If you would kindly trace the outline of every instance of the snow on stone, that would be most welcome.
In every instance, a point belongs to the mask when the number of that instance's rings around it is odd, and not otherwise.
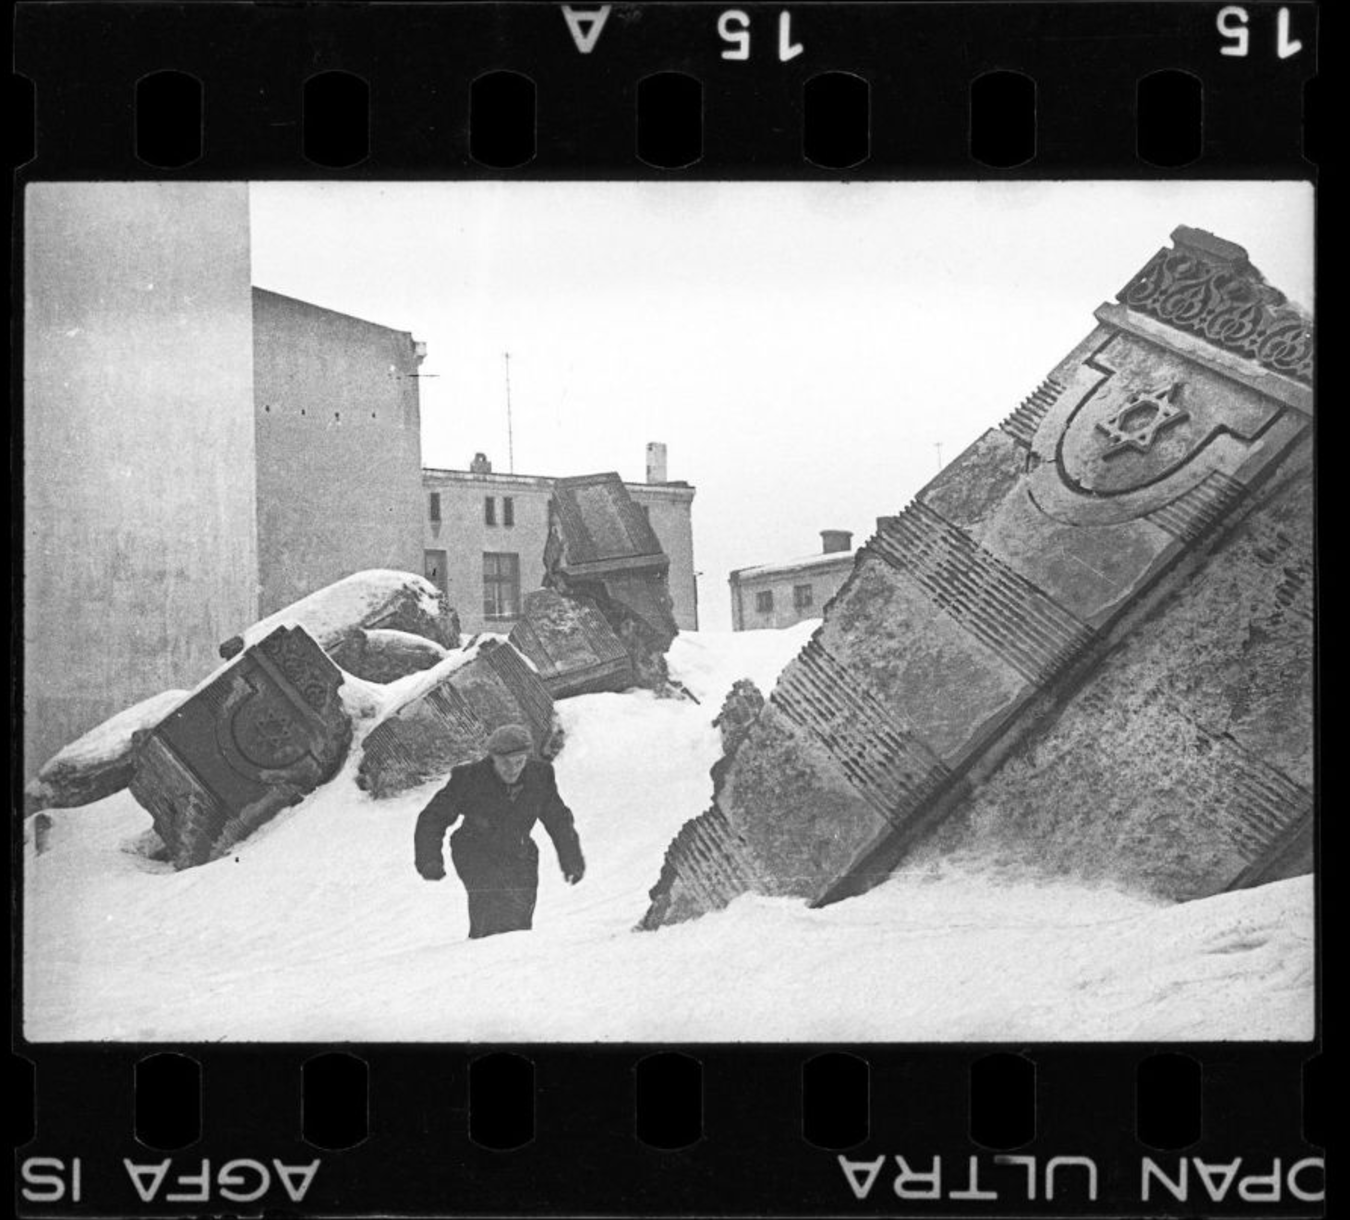
[[[354,754],[336,778],[216,862],[177,873],[144,857],[149,817],[125,792],[80,809],[54,811],[45,853],[26,847],[24,869],[24,1033],[33,1040],[573,1041],[945,1041],[1305,1039],[1313,1034],[1313,883],[1305,877],[1180,905],[1062,878],[1029,880],[971,859],[913,867],[859,898],[814,911],[798,901],[746,895],[724,911],[654,932],[634,932],[672,834],[712,798],[708,771],[721,749],[711,718],[734,678],[751,677],[765,692],[816,624],[783,631],[681,634],[671,649],[671,672],[703,702],[659,698],[647,691],[583,695],[557,704],[569,743],[556,762],[560,790],[575,813],[589,868],[581,885],[566,887],[543,831],[536,930],[468,942],[465,900],[456,877],[426,883],[412,870],[412,825],[436,784],[377,803],[355,787]]]
[[[131,706],[111,717],[68,744],[44,764],[38,773],[39,779],[60,767],[85,767],[113,761],[122,756],[130,749],[132,736],[135,732],[152,727],[160,722],[189,697],[189,691],[175,690],[163,691]]]
[[[322,648],[329,649],[352,625],[361,623],[367,614],[388,602],[400,590],[416,589],[419,608],[434,620],[439,612],[434,585],[408,572],[384,569],[373,569],[352,574],[317,591],[257,622],[239,634],[245,648],[251,647],[281,626],[301,626]]]
[[[454,671],[477,658],[484,644],[491,640],[505,637],[479,635],[467,647],[451,652],[442,660],[430,668],[412,673],[378,688],[380,703],[369,724],[362,729],[363,735],[392,715],[437,686]],[[347,684],[358,680],[344,672],[344,692]],[[375,688],[375,684],[363,683],[363,686]]]
[[[131,756],[133,734],[156,725],[189,697],[189,691],[167,690],[136,703],[104,721],[65,746],[43,764],[36,775],[25,787],[25,796],[42,804],[59,798],[58,792],[64,781],[78,772],[108,768]]]

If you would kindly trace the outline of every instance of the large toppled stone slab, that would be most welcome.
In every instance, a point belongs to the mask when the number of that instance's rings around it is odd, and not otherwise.
[[[1172,898],[1196,898],[1303,866],[1312,806],[1311,323],[1254,271],[1239,246],[1185,228],[1097,316],[1099,325],[1018,409],[946,467],[900,515],[883,519],[807,647],[790,663],[716,783],[713,809],[684,826],[669,850],[642,927],[655,927],[713,910],[745,891],[798,896],[819,905],[866,890],[914,853],[991,847],[1001,859],[1019,850],[1027,864],[1134,885]]]
[[[551,588],[532,591],[523,598],[520,618],[510,634],[509,642],[529,660],[554,699],[602,691],[623,691],[635,685],[631,656],[593,601],[584,597],[565,597]]]
[[[637,684],[660,692],[670,686],[665,654],[678,632],[668,585],[669,561],[646,517],[616,473],[556,479],[550,505],[550,534],[545,550],[545,585],[568,597],[588,599],[597,607],[629,655]]]
[[[44,764],[24,788],[24,811],[26,816],[43,809],[78,807],[104,798],[126,787],[135,771],[135,735],[154,726],[189,697],[189,691],[169,689],[128,707],[69,743]]]
[[[220,655],[228,660],[281,626],[301,626],[326,653],[334,651],[359,629],[395,630],[425,638],[448,650],[459,647],[459,622],[444,593],[423,576],[396,570],[369,570],[352,574],[272,614],[220,645]]]
[[[358,628],[345,637],[338,645],[329,651],[329,656],[346,672],[367,681],[386,684],[415,673],[429,669],[445,660],[449,654],[447,649],[434,641],[405,631]]]
[[[385,798],[448,774],[454,766],[482,757],[490,732],[506,724],[522,724],[530,730],[538,757],[551,758],[557,750],[553,702],[540,677],[509,643],[487,638],[465,655],[453,655],[426,673],[407,693],[405,702],[393,709],[365,737],[357,784],[377,798]]]
[[[129,791],[148,812],[175,868],[182,869],[218,858],[285,807],[295,803],[333,775],[346,755],[353,731],[340,697],[341,673],[303,629],[280,627],[249,648],[150,730],[136,735],[136,764]]]

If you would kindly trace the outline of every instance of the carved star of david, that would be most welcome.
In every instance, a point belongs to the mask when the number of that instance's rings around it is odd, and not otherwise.
[[[1188,418],[1189,412],[1175,403],[1175,399],[1182,385],[1181,381],[1175,381],[1166,386],[1134,391],[1111,415],[1095,424],[1111,441],[1102,455],[1108,458],[1129,449],[1142,453],[1148,453],[1160,432]]]

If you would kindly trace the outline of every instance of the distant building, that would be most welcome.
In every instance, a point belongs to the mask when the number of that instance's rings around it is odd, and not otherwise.
[[[354,571],[381,567],[418,572],[420,564],[421,462],[418,370],[426,348],[410,334],[255,287],[253,291],[253,363],[256,434],[259,613],[264,616]]]
[[[855,565],[851,531],[825,530],[821,532],[823,546],[822,553],[804,558],[734,570],[729,577],[733,631],[750,630],[765,628],[786,628],[806,619],[821,617],[824,607],[846,580]]]
[[[554,477],[495,473],[486,455],[479,453],[465,470],[427,468],[422,471],[423,573],[443,590],[457,611],[464,631],[509,631],[518,617],[522,594],[541,587]],[[647,446],[647,483],[624,483],[631,497],[645,512],[670,562],[669,581],[676,622],[682,630],[696,630],[699,623],[693,553],[691,508],[696,489],[684,482],[666,482],[666,452],[663,443]]]

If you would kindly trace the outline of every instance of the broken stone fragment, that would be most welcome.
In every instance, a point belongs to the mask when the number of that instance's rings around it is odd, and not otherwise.
[[[992,851],[1001,860],[1188,900],[1307,867],[1312,809],[1312,688],[1311,321],[1265,284],[1240,247],[1185,228],[1097,315],[1097,326],[1002,423],[977,439],[896,515],[883,517],[811,640],[788,666],[716,778],[713,808],[684,826],[670,847],[642,926],[652,928],[719,908],[744,891],[800,897],[818,906],[862,892],[920,853]]]
[[[151,729],[136,734],[136,764],[129,791],[150,814],[171,862],[179,870],[221,857],[259,826],[333,776],[346,754],[353,729],[340,697],[341,672],[302,628],[279,627],[252,646]]]
[[[724,758],[733,755],[748,733],[750,727],[763,709],[765,702],[764,697],[754,682],[749,679],[740,679],[735,681],[723,702],[720,712],[713,722],[713,726],[720,729]]]
[[[448,774],[454,766],[483,756],[488,735],[505,724],[523,724],[530,730],[538,757],[550,759],[556,751],[553,701],[538,674],[509,643],[487,638],[465,655],[452,654],[444,663],[424,673],[405,694],[405,701],[387,712],[384,718],[365,736],[357,785],[380,800]]]
[[[669,561],[645,515],[632,499],[619,476],[613,473],[556,480],[550,504],[550,534],[545,550],[545,585],[566,597],[583,598],[594,604],[628,653],[637,684],[664,694],[671,689],[665,654],[678,633],[668,582]]]
[[[371,682],[388,683],[413,673],[428,669],[441,662],[449,655],[447,649],[427,638],[398,630],[357,628],[328,653],[345,672]]]
[[[584,597],[566,597],[551,589],[539,589],[524,596],[521,615],[508,640],[534,666],[553,699],[559,699],[584,693],[627,690],[636,684],[630,654],[592,600]]]
[[[190,695],[186,690],[170,690],[155,695],[123,710],[68,744],[44,764],[24,788],[24,814],[29,815],[46,808],[76,807],[92,803],[125,788],[130,781],[135,767],[134,734],[156,724]]]
[[[395,570],[371,570],[355,573],[309,595],[262,620],[220,645],[220,655],[229,660],[282,625],[302,627],[325,652],[330,652],[358,629],[389,629],[423,637],[449,650],[459,646],[459,621],[442,591],[422,576]]]

